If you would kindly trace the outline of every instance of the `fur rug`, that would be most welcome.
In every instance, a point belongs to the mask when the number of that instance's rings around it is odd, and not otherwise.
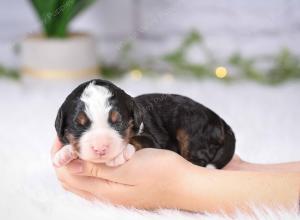
[[[91,204],[72,194],[64,191],[57,182],[49,157],[49,151],[55,134],[54,127],[54,121],[58,107],[66,96],[78,83],[74,81],[54,82],[26,79],[21,82],[0,81],[0,142],[0,163],[1,167],[0,196],[0,219],[75,219],[131,219],[181,219],[185,220],[196,219],[225,219],[223,215],[194,214],[173,210],[160,210],[156,212],[150,212],[124,208],[102,203],[96,204]],[[267,163],[300,160],[299,132],[300,116],[300,84],[291,83],[276,87],[271,87],[248,83],[242,83],[229,85],[210,81],[203,81],[199,82],[190,80],[165,81],[161,79],[145,79],[137,82],[126,78],[116,83],[131,95],[136,95],[149,92],[156,92],[177,93],[189,96],[214,110],[230,124],[235,132],[237,139],[237,153],[244,159],[254,162]],[[273,211],[257,207],[253,207],[260,219],[299,219],[298,213],[293,213],[282,210]],[[237,212],[236,219],[252,219],[241,212]]]

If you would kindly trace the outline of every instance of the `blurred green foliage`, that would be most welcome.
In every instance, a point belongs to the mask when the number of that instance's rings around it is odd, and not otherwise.
[[[285,48],[280,51],[276,54],[267,56],[259,56],[251,58],[245,57],[240,53],[234,53],[226,60],[219,61],[206,45],[204,40],[201,34],[195,31],[191,31],[182,41],[176,49],[160,57],[153,59],[149,58],[142,64],[137,62],[132,54],[134,54],[134,46],[131,42],[124,43],[120,50],[117,59],[119,64],[100,64],[100,70],[101,76],[108,79],[121,77],[133,70],[138,70],[142,72],[146,75],[153,76],[155,72],[159,73],[168,72],[180,76],[193,76],[199,78],[211,78],[218,79],[215,74],[216,68],[223,65],[229,72],[226,77],[222,78],[222,81],[235,81],[245,79],[255,81],[260,83],[273,85],[282,83],[289,80],[300,80],[300,57]],[[11,69],[7,69],[0,65],[0,77],[7,77],[17,79],[20,77],[18,71]],[[203,53],[203,61],[195,62],[191,62],[188,56],[189,52],[196,47]],[[162,63],[167,64],[167,66],[159,67]]]
[[[135,62],[129,58],[134,46],[131,44],[125,44],[121,50],[119,59],[121,64],[124,60],[127,65],[118,65],[124,67],[119,69],[114,66],[106,67],[103,72],[105,77],[120,76],[120,69],[124,74],[133,69],[138,69],[147,74],[155,72],[165,72],[167,71],[179,76],[193,76],[199,78],[217,78],[215,74],[216,68],[220,66],[225,66],[229,73],[226,77],[222,78],[222,81],[235,81],[245,79],[254,81],[265,84],[278,84],[289,80],[300,79],[300,57],[285,48],[278,52],[278,54],[266,56],[260,56],[252,58],[245,57],[240,53],[235,53],[229,56],[228,60],[222,61],[218,60],[210,49],[206,45],[203,37],[198,31],[191,31],[182,41],[176,49],[151,62],[152,66],[150,68]],[[188,56],[189,52],[194,48],[199,48],[203,56],[202,61],[195,62],[191,62]],[[168,70],[157,70],[157,64],[161,64],[161,60],[168,65]],[[260,67],[260,63],[264,63],[267,67]]]
[[[68,27],[71,21],[79,14],[97,0],[30,0],[30,1],[40,20],[45,35],[48,37],[65,38],[68,34]]]
[[[300,61],[299,57],[293,54],[287,49],[283,49],[278,55],[273,58],[273,64],[271,69],[267,72],[266,79],[269,82],[274,84],[279,83],[283,81],[287,81],[289,79],[300,79]]]
[[[15,80],[20,78],[20,74],[19,73],[16,69],[9,68],[3,67],[5,66],[0,65],[0,78],[4,77],[7,78],[15,79]]]
[[[247,79],[266,84],[278,84],[287,81],[287,80],[300,79],[300,57],[294,54],[285,48],[283,49],[277,54],[271,56],[267,56],[251,58],[247,58],[238,53],[232,54],[226,62],[217,60],[213,54],[205,45],[203,38],[199,33],[193,31],[187,35],[178,48],[163,57],[164,60],[171,65],[174,73],[181,74],[187,74],[199,77],[215,77],[215,69],[222,64],[229,70],[229,75],[221,80],[230,81],[243,79]],[[200,47],[204,55],[204,63],[190,63],[187,57],[189,50],[196,46]],[[259,63],[264,63],[269,67],[265,68],[259,67]],[[235,75],[230,74],[234,69]]]
[[[211,53],[206,47],[204,43],[204,39],[200,33],[196,31],[191,31],[183,40],[179,47],[172,52],[167,54],[162,57],[163,60],[168,63],[171,68],[171,71],[177,74],[192,74],[198,77],[203,77],[208,75],[206,74],[212,71],[212,64],[214,63],[214,59],[211,54]],[[188,53],[192,47],[199,47],[203,53],[205,58],[205,62],[200,63],[190,62],[188,56],[187,58]]]
[[[112,79],[121,77],[126,73],[126,69],[123,68],[119,66],[115,65],[110,65],[104,64],[100,67],[99,71],[102,77],[103,76],[105,78]]]
[[[252,58],[244,58],[240,53],[236,53],[232,55],[229,59],[229,64],[235,67],[240,77],[268,84],[278,84],[284,82],[288,80],[300,79],[300,60],[299,56],[291,53],[288,49],[284,48],[277,54],[273,56]],[[259,62],[263,62],[268,63],[268,68],[261,68],[257,67]]]
[[[172,66],[173,72],[180,72],[182,73],[187,71],[193,73],[198,76],[203,76],[208,70],[209,72],[209,66],[201,63],[191,63],[187,57],[187,54],[190,48],[191,47],[197,44],[201,45],[201,44],[203,40],[202,36],[197,32],[196,31],[192,31],[183,41],[179,46],[179,47],[172,52],[163,56],[163,60],[164,60]]]

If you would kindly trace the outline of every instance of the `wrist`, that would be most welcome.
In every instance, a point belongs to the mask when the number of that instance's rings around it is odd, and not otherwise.
[[[199,191],[198,189],[201,183],[198,177],[203,172],[204,168],[197,166],[193,164],[188,161],[184,160],[176,170],[175,176],[176,176],[174,183],[171,189],[168,203],[170,204],[170,208],[174,208],[189,211],[199,211],[198,208],[199,204],[197,204],[199,201]]]

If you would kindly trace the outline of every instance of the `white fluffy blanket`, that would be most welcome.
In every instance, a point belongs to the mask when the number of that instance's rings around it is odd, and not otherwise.
[[[113,219],[223,219],[223,216],[194,214],[182,212],[175,210],[163,210],[155,212],[151,212],[115,207],[109,204],[91,204],[63,190],[56,180],[49,156],[49,152],[55,132],[53,127],[57,109],[65,97],[78,82],[63,81],[58,82],[27,79],[20,82],[15,82],[0,80],[0,170],[0,220],[17,219]],[[232,126],[237,138],[237,151],[241,157],[249,161],[267,163],[300,160],[300,148],[299,144],[300,122],[300,83],[291,83],[276,87],[270,87],[249,83],[242,83],[230,85],[209,81],[167,81],[148,79],[136,82],[127,78],[116,83],[132,95],[150,92],[159,92],[176,93],[187,95],[211,108],[225,119]],[[255,207],[260,219],[298,219],[297,214],[283,211],[264,211],[259,207]],[[243,213],[237,213],[237,219],[247,219]]]

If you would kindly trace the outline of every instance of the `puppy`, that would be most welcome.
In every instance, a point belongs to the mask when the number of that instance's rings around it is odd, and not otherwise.
[[[173,150],[196,165],[203,166],[212,165],[217,168],[222,168],[232,159],[235,148],[235,136],[230,127],[217,115],[209,109],[187,97],[173,94],[146,94],[133,98],[109,81],[97,79],[82,83],[68,96],[58,111],[55,126],[59,139],[65,146],[55,155],[54,164],[59,167],[78,157],[82,159],[96,163],[104,163],[109,166],[118,166],[130,159],[136,150],[147,147]]]

